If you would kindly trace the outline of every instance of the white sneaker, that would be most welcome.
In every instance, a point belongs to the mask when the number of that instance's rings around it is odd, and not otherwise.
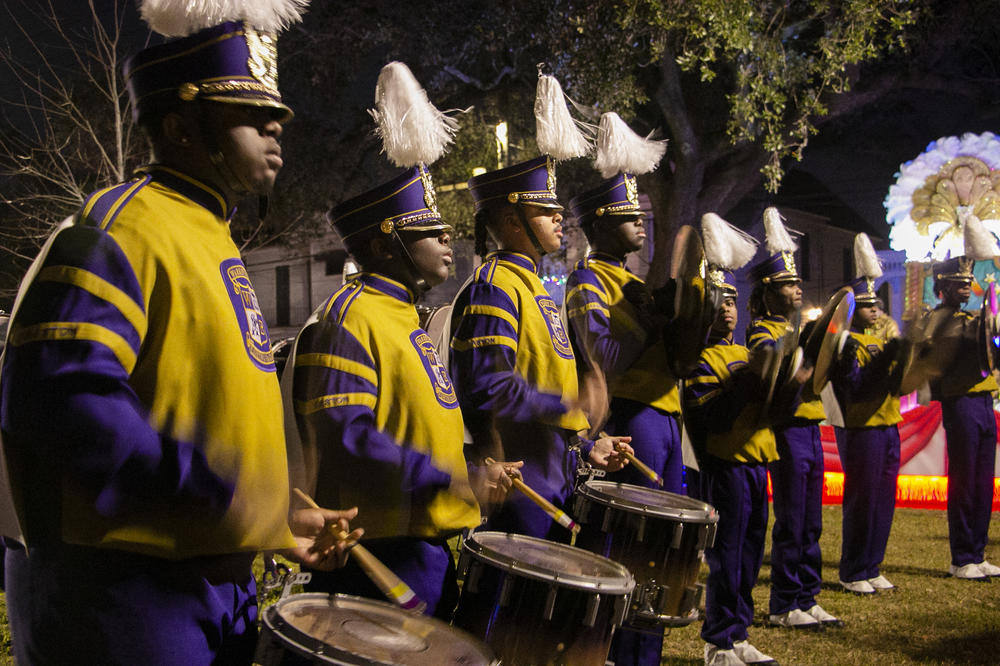
[[[978,580],[983,581],[988,580],[988,576],[984,573],[978,565],[970,563],[959,567],[952,565],[948,566],[950,575],[958,579],[973,580]]]
[[[844,627],[844,622],[826,611],[821,606],[815,604],[805,612],[809,615],[817,620],[824,626]]]
[[[746,640],[734,642],[733,649],[738,657],[746,664],[769,664],[776,665],[778,662],[770,656],[763,653],[753,646]]]
[[[706,666],[741,666],[745,664],[737,655],[734,649],[722,649],[710,643],[706,643],[704,650],[704,660]]]
[[[857,581],[849,581],[851,582],[839,581],[845,591],[861,595],[875,594],[876,590],[870,582],[866,580],[861,580]]]
[[[985,576],[992,577],[1000,576],[1000,567],[992,564],[985,560],[984,560],[976,565]]]
[[[814,630],[820,628],[820,621],[809,614],[799,609],[794,609],[784,614],[773,614],[769,616],[769,623],[774,626],[798,629],[810,629]]]
[[[880,592],[885,591],[892,590],[896,588],[890,581],[880,574],[879,576],[868,580],[868,583],[876,590]]]

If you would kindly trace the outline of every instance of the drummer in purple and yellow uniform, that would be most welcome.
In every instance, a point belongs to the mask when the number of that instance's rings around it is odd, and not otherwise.
[[[769,606],[769,621],[772,625],[795,628],[819,628],[821,624],[838,625],[842,623],[816,603],[822,580],[821,572],[822,560],[819,540],[822,530],[822,498],[824,465],[819,424],[825,417],[821,399],[810,392],[801,401],[791,418],[772,425],[779,459],[768,464],[772,482],[775,520],[772,532],[771,568],[771,590]],[[781,245],[780,249],[753,268],[751,274],[755,284],[750,298],[751,322],[746,335],[748,348],[776,347],[780,339],[793,329],[791,321],[802,305],[801,281],[794,260],[794,245],[784,229],[777,208],[767,208],[764,214],[768,246]]]
[[[747,629],[752,624],[754,606],[752,593],[763,559],[768,513],[767,486],[767,464],[777,458],[774,436],[769,427],[760,420],[764,390],[760,374],[764,355],[752,355],[747,347],[734,343],[733,334],[737,321],[736,298],[738,294],[732,274],[719,270],[710,270],[709,279],[722,293],[723,297],[697,368],[685,381],[683,395],[686,424],[700,468],[700,498],[715,507],[719,515],[714,545],[704,552],[710,570],[706,585],[705,618],[700,634],[705,641],[705,664],[709,666],[775,663],[749,643]]]
[[[681,441],[679,425],[680,406],[678,384],[670,371],[660,335],[661,324],[652,312],[652,298],[644,282],[625,267],[626,255],[642,248],[645,235],[634,174],[620,173],[572,199],[569,206],[585,232],[592,251],[569,275],[566,285],[566,308],[575,349],[602,369],[607,381],[611,412],[605,428],[609,434],[629,434],[636,457],[660,476],[663,490],[683,494]],[[609,659],[619,665],[660,664],[663,635],[620,629],[615,635]],[[632,466],[608,475],[607,480],[655,488],[661,486]]]
[[[835,427],[838,450],[844,472],[842,551],[839,567],[839,578],[844,590],[857,594],[872,594],[895,587],[880,572],[893,519],[897,478],[900,462],[900,441],[897,425],[901,420],[898,390],[901,368],[897,361],[900,339],[894,338],[886,342],[864,331],[878,318],[878,297],[874,290],[874,280],[882,274],[879,268],[877,275],[869,273],[849,282],[854,292],[856,308],[844,347],[831,370],[831,382],[844,419],[844,428]]]
[[[628,442],[628,438],[602,438],[595,443],[583,436],[590,424],[578,405],[576,358],[558,309],[537,275],[541,257],[560,248],[562,209],[556,198],[555,160],[547,155],[471,178],[468,185],[476,203],[477,252],[484,253],[487,232],[499,248],[488,255],[454,302],[451,369],[466,423],[475,441],[476,459],[486,455],[524,461],[523,476],[527,485],[558,507],[562,507],[573,491],[578,454],[599,467],[621,468],[623,459],[614,449],[616,442]],[[563,541],[569,534],[523,494],[516,493],[486,521],[489,529]]]
[[[294,348],[291,398],[303,449],[316,455],[304,478],[320,504],[347,502],[363,511],[370,522],[364,545],[427,603],[426,613],[449,619],[459,598],[454,565],[447,539],[481,523],[480,509],[473,494],[463,450],[463,421],[454,387],[429,335],[419,325],[416,302],[427,290],[447,279],[453,259],[449,226],[440,218],[430,173],[420,161],[397,177],[331,209],[330,220],[363,271],[327,299],[302,330]],[[334,572],[315,572],[307,590],[384,598],[352,559],[345,568]],[[477,490],[499,501],[511,483],[501,463],[473,470]],[[382,88],[404,79],[417,83],[403,63],[391,63],[383,69],[378,90],[393,100],[399,96]]]
[[[635,174],[624,172],[609,178],[570,201],[570,208],[586,235],[592,251],[568,276],[566,287],[566,311],[575,348],[601,368],[607,381],[611,412],[605,429],[612,434],[629,434],[636,457],[662,477],[662,489],[683,494],[681,440],[679,427],[680,403],[677,381],[671,374],[660,335],[662,323],[655,314],[648,286],[624,266],[627,255],[641,249],[645,240],[644,217],[640,209]],[[609,480],[656,488],[661,486],[632,466],[607,476]],[[605,131],[605,117],[600,130]]]
[[[992,508],[997,435],[993,399],[998,387],[992,374],[983,375],[979,365],[977,340],[979,317],[962,309],[971,293],[973,259],[967,255],[935,263],[933,267],[935,293],[942,300],[938,307],[954,309],[953,317],[961,339],[955,360],[941,377],[931,383],[931,397],[941,403],[948,458],[948,483],[947,506],[951,560],[949,572],[955,578],[981,580],[1000,575],[1000,568],[986,561],[985,554]]]
[[[228,224],[240,199],[269,193],[282,164],[279,136],[291,114],[274,84],[273,26],[246,24],[237,6],[230,2],[231,21],[203,29],[192,27],[189,36],[145,49],[128,61],[125,74],[135,119],[149,137],[154,161],[128,181],[93,192],[72,221],[56,229],[24,282],[6,348],[0,411],[7,465],[27,546],[7,548],[6,602],[15,658],[21,664],[250,664],[255,649],[257,607],[252,562],[258,549],[279,549],[314,566],[335,565],[336,553],[298,548],[288,522],[288,483],[279,389],[267,329]],[[306,510],[293,514],[294,527],[319,536],[354,513]],[[192,11],[170,17],[171,32],[200,16]]]

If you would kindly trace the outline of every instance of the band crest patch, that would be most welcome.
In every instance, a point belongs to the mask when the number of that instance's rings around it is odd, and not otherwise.
[[[410,340],[419,355],[433,387],[436,399],[444,408],[453,409],[458,407],[458,403],[454,388],[446,369],[431,338],[425,331],[419,329],[410,334]]]
[[[276,372],[267,326],[245,267],[239,258],[232,258],[221,263],[220,269],[224,283],[231,300],[247,353],[251,360],[259,369],[270,372]]]
[[[548,327],[553,346],[558,355],[567,359],[573,359],[574,357],[569,338],[560,316],[559,310],[550,296],[537,296],[535,300]]]

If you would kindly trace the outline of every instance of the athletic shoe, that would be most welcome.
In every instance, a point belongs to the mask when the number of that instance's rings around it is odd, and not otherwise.
[[[984,560],[976,565],[985,576],[992,577],[1000,576],[1000,567],[992,564]]]
[[[722,649],[710,643],[706,643],[704,650],[704,660],[706,666],[741,666],[745,664],[737,655],[734,649]]]
[[[778,614],[773,614],[769,616],[769,623],[774,626],[797,629],[808,629],[815,630],[820,628],[820,621],[807,613],[799,609],[794,609],[786,613]]]
[[[738,657],[746,664],[762,664],[777,665],[777,661],[768,655],[761,652],[746,640],[734,642],[733,649]]]
[[[887,579],[882,575],[880,575],[867,581],[876,590],[880,592],[887,591],[895,589],[895,586]]]
[[[822,607],[817,604],[815,604],[805,612],[818,621],[824,626],[839,627],[844,627],[844,622],[826,611]]]
[[[977,564],[970,563],[959,567],[950,564],[949,571],[950,575],[959,579],[985,581],[990,579]]]
[[[868,580],[861,580],[857,581],[849,581],[851,582],[839,581],[845,591],[860,595],[866,595],[875,594],[876,590]]]

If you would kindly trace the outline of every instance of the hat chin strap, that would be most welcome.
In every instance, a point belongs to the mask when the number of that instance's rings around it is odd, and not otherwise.
[[[519,204],[514,204],[519,220],[534,248],[540,257],[544,256],[549,253],[541,245],[528,220],[523,207]]]
[[[404,262],[406,268],[413,285],[416,288],[417,296],[421,296],[429,291],[430,286],[422,276],[406,246],[394,225],[391,231],[391,235],[400,249]]]
[[[214,135],[208,126],[207,115],[204,111],[205,106],[199,102],[198,124],[203,144],[207,149],[209,158],[223,184],[234,193],[241,196],[254,194],[252,186],[231,168]],[[264,219],[268,209],[268,198],[266,194],[259,194],[258,206],[259,218]]]

